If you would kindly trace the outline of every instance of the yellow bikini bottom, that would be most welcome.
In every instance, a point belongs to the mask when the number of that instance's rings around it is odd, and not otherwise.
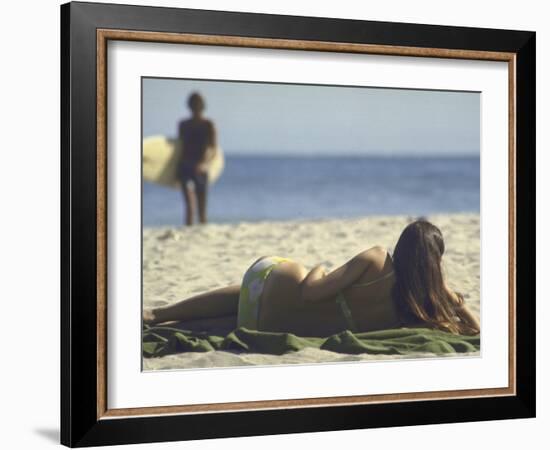
[[[246,270],[241,285],[238,305],[237,326],[257,330],[261,304],[260,299],[264,288],[265,282],[271,272],[276,265],[282,262],[291,261],[290,259],[276,256],[267,256],[257,261]]]

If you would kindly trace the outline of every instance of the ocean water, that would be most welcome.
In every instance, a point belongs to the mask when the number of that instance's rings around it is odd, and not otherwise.
[[[478,157],[274,157],[227,156],[225,170],[218,182],[210,188],[208,200],[208,221],[221,223],[245,221],[357,217],[372,215],[387,215],[402,214],[419,216],[437,213],[480,212],[480,161]],[[181,192],[144,182],[142,202],[144,226],[181,225],[183,221],[183,199]]]

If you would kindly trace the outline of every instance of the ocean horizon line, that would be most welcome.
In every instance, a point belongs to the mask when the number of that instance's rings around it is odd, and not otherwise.
[[[352,159],[418,159],[426,158],[433,159],[480,159],[480,153],[456,153],[443,155],[439,153],[393,153],[389,154],[385,153],[337,153],[293,153],[281,152],[277,153],[273,152],[258,154],[257,153],[227,150],[223,150],[226,158],[235,158],[278,159],[339,159],[343,158]]]

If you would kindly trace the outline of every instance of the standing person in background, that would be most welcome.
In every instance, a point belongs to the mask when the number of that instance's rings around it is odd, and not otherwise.
[[[213,122],[203,116],[205,102],[200,93],[194,92],[189,97],[187,102],[192,114],[191,118],[180,121],[178,125],[178,137],[183,144],[182,156],[178,166],[178,173],[185,202],[185,225],[193,225],[194,209],[198,206],[199,221],[203,224],[207,223],[207,216],[206,212],[207,202],[208,172],[208,166],[215,153],[217,144],[216,132]]]

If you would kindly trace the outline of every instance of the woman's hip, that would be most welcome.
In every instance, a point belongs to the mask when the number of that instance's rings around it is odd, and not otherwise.
[[[299,286],[307,271],[302,265],[287,258],[276,256],[264,256],[255,261],[244,274],[239,297],[238,316],[238,325],[251,329],[259,329],[263,322],[262,318],[268,318],[283,307],[287,302],[295,302],[296,295],[299,295]],[[273,306],[277,303],[282,303],[279,308]]]

